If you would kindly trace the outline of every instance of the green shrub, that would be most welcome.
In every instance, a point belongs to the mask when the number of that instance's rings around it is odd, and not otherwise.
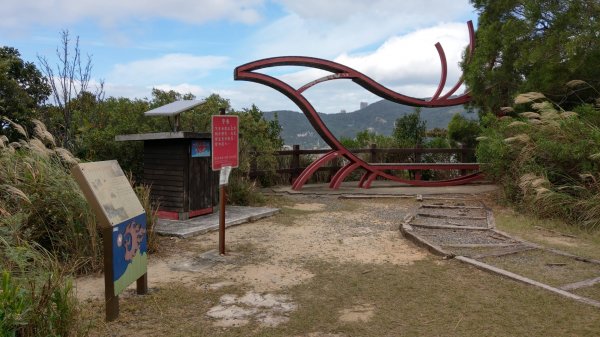
[[[515,101],[520,105],[515,110],[524,112],[499,119],[489,115],[482,118],[483,130],[477,148],[477,156],[487,176],[501,185],[504,190],[505,197],[522,208],[543,217],[560,218],[583,227],[593,229],[600,228],[600,155],[600,109],[588,104],[575,108],[578,112],[564,111],[557,105],[548,101],[541,93],[527,93],[517,97]]]
[[[1,274],[0,283],[0,336],[68,336],[75,335],[83,330],[82,326],[77,325],[77,302],[73,294],[72,282],[68,276],[72,271],[73,266],[66,268],[51,254],[37,245],[22,244],[17,246],[10,244],[4,240],[0,239],[2,263],[0,265]]]
[[[0,235],[13,244],[18,245],[25,242],[38,244],[64,262],[77,262],[78,267],[77,272],[82,273],[101,269],[101,252],[95,219],[87,203],[67,168],[76,161],[66,149],[46,147],[40,139],[39,135],[29,138],[23,134],[23,138],[0,150]]]

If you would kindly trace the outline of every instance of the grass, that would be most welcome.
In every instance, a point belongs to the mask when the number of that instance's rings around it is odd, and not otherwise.
[[[126,296],[121,302],[121,315],[117,321],[105,324],[103,302],[99,300],[87,302],[80,322],[92,326],[91,336],[131,336],[158,335],[181,336],[341,336],[507,336],[596,336],[600,330],[600,310],[542,290],[484,272],[455,260],[444,260],[432,256],[409,265],[342,263],[328,258],[293,261],[299,267],[315,275],[303,283],[274,292],[288,295],[297,306],[297,310],[290,313],[288,322],[275,327],[264,327],[254,321],[243,327],[222,328],[214,325],[215,321],[206,315],[225,293],[240,296],[253,289],[252,284],[236,283],[219,289],[203,286],[231,280],[226,276],[219,277],[212,273],[199,273],[194,286],[172,283],[153,288],[148,296]],[[324,212],[351,211],[359,208],[361,201],[305,198],[301,199],[278,197],[274,201],[283,212],[267,220],[283,226],[294,226],[295,220],[314,212],[301,211],[288,207],[294,204],[311,202],[328,204]],[[501,229],[524,236],[540,237],[536,219],[514,215],[514,220],[509,219],[510,212],[504,209],[498,213],[508,218],[497,221]],[[271,261],[271,257],[263,254],[255,243],[237,243],[228,248],[238,256],[231,268]],[[367,322],[348,322],[340,320],[341,312],[358,305],[373,306],[373,317]],[[589,277],[576,270],[562,274],[550,273],[547,277],[560,285]],[[554,256],[546,260],[542,255],[538,263],[562,263],[562,257]],[[600,286],[581,290],[593,298],[598,298]],[[195,249],[207,248],[209,238],[199,238]],[[178,248],[186,250],[193,248],[184,241]],[[392,201],[385,200],[384,206],[397,205]],[[408,201],[403,200],[400,205],[407,206]],[[522,264],[525,273],[529,265]],[[591,247],[595,244],[593,240],[588,240]]]
[[[444,262],[431,258],[405,267],[389,265],[337,264],[313,260],[306,267],[316,275],[313,279],[289,290],[289,295],[298,305],[298,310],[290,314],[290,322],[274,328],[265,328],[253,323],[247,326],[227,329],[215,327],[205,314],[225,294],[243,294],[246,289],[240,286],[228,287],[217,290],[197,289],[174,284],[157,290],[146,296],[136,296],[122,301],[120,318],[114,322],[106,324],[102,322],[102,302],[92,302],[87,311],[86,319],[94,321],[96,326],[91,335],[124,336],[135,330],[135,335],[209,336],[304,336],[312,331],[346,336],[494,336],[530,336],[534,335],[557,336],[595,336],[600,328],[600,310],[527,286],[491,275],[455,261]],[[362,322],[341,322],[339,318],[341,310],[363,303],[373,304],[375,309],[374,317],[366,324]]]
[[[557,287],[570,283],[576,282],[596,277],[600,274],[600,265],[575,260],[575,259],[539,250],[532,250],[499,257],[489,257],[481,259],[481,261],[535,280],[544,283]]]
[[[571,291],[574,293],[578,295],[593,299],[599,301],[600,301],[600,284],[595,284],[595,285],[588,287],[578,289]]]
[[[569,225],[559,220],[540,219],[533,216],[520,214],[506,208],[494,208],[494,214],[497,228],[517,236],[523,239],[549,247],[557,249],[581,256],[600,260],[600,231],[592,231]],[[568,235],[561,235],[560,233]]]

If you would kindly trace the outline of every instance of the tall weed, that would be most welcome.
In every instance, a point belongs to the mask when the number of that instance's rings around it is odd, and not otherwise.
[[[70,336],[83,332],[83,327],[77,325],[77,302],[73,294],[72,282],[69,277],[76,265],[66,266],[40,246],[23,243],[19,245],[12,245],[0,238],[1,253],[2,261],[0,265],[0,336]]]
[[[501,184],[507,198],[524,209],[543,217],[559,218],[580,226],[591,229],[600,229],[600,148],[600,107],[587,104],[576,108],[575,111],[565,111],[558,105],[547,100],[544,95],[536,93],[527,93],[517,97],[512,115],[499,118],[489,115],[485,116],[482,121],[484,128],[477,147],[477,155],[488,177]],[[516,113],[528,109],[534,110]]]
[[[18,245],[25,242],[38,244],[55,255],[61,261],[76,261],[78,266],[77,273],[83,273],[101,269],[101,249],[94,216],[69,171],[69,166],[76,162],[67,150],[58,148],[48,148],[36,137],[30,139],[24,138],[0,150],[0,235],[13,244]],[[47,144],[52,143],[46,139]]]

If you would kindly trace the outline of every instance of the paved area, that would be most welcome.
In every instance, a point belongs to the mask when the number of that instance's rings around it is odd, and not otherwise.
[[[557,250],[548,248],[513,237],[496,229],[492,211],[479,200],[463,198],[446,199],[442,198],[423,198],[421,204],[405,218],[400,228],[404,236],[436,254],[456,259],[487,271],[544,289],[575,300],[600,308],[600,302],[577,294],[578,289],[594,286],[600,282],[600,261],[588,259]]]
[[[440,195],[469,194],[476,194],[492,192],[498,189],[497,185],[490,184],[476,183],[464,185],[440,187],[421,187],[409,185],[405,185],[394,182],[382,181],[375,181],[370,189],[366,189],[357,187],[357,182],[344,182],[339,189],[333,189],[329,188],[329,184],[308,184],[298,191],[291,190],[291,186],[280,186],[264,189],[264,193],[285,194],[315,194],[338,195],[350,196],[355,195],[367,195],[375,197],[390,196]]]
[[[155,229],[158,234],[168,236],[173,236],[185,238],[203,234],[212,231],[218,230],[219,226],[219,214],[217,210],[216,212],[212,214],[201,216],[186,220],[170,220],[160,219]],[[275,208],[259,207],[231,206],[226,206],[225,219],[226,227],[237,225],[248,222],[254,221],[258,219],[271,216],[278,213],[279,209]]]

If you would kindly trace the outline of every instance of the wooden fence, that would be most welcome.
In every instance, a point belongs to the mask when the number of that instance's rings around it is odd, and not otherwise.
[[[411,162],[421,162],[424,155],[431,154],[446,154],[448,159],[452,158],[452,162],[471,162],[474,157],[474,148],[379,148],[373,143],[369,148],[363,149],[349,149],[353,154],[368,154],[365,160],[371,163],[379,163],[388,155],[411,157]],[[310,156],[321,155],[330,152],[330,149],[300,149],[300,145],[293,145],[292,150],[283,150],[275,152],[279,163],[289,163],[289,167],[280,167],[274,171],[282,178],[281,181],[286,181],[283,176],[287,176],[290,183],[294,181],[306,167],[302,165],[301,156],[312,155]],[[273,171],[260,170],[257,166],[256,159],[261,153],[256,153],[252,157],[249,175],[252,179]],[[333,175],[341,168],[339,159],[332,162],[338,165],[325,166],[318,169],[318,172],[329,172],[329,176]],[[291,156],[291,160],[279,160],[283,158]],[[308,164],[313,161],[311,159]]]

